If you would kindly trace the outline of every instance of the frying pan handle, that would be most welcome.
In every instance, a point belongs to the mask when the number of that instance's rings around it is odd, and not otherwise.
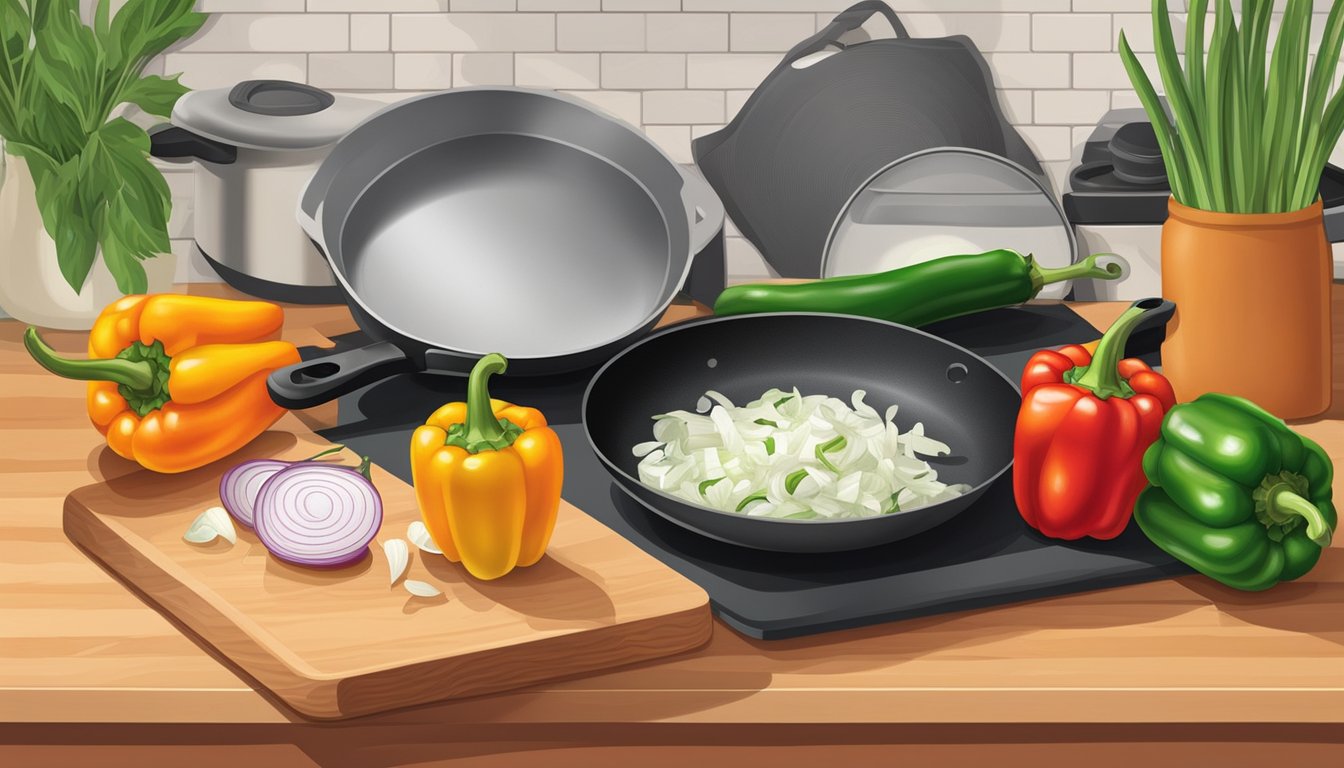
[[[388,342],[378,342],[370,345],[312,359],[276,370],[268,376],[267,385],[271,399],[277,404],[288,409],[302,409],[319,405],[391,375],[414,370],[414,364],[399,347]]]
[[[786,54],[782,61],[783,66],[790,64],[806,55],[820,51],[830,45],[839,45],[839,39],[845,34],[860,27],[875,14],[880,13],[887,19],[898,37],[908,38],[909,34],[905,27],[893,10],[883,0],[866,0],[856,4],[841,12],[824,28],[811,37],[801,42]]]
[[[1158,297],[1152,297],[1135,302],[1135,306],[1141,304],[1149,310],[1134,328],[1126,345],[1125,356],[1130,357],[1138,357],[1158,350],[1166,336],[1166,327],[1173,316],[1177,306],[1174,302]]]
[[[706,181],[696,173],[681,167],[684,182],[681,192],[683,206],[693,216],[690,231],[691,256],[701,251],[714,239],[722,228],[724,220],[724,206],[718,196]]]

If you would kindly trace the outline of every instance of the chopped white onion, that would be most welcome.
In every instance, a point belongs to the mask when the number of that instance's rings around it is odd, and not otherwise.
[[[678,410],[654,416],[653,440],[633,446],[641,483],[705,507],[757,517],[801,519],[842,519],[874,516],[909,510],[953,498],[970,490],[970,485],[941,483],[934,468],[918,456],[949,455],[951,446],[926,435],[922,422],[903,433],[895,426],[896,404],[881,413],[864,402],[865,391],[855,390],[848,404],[838,398],[772,389],[753,402],[738,407],[720,392],[707,391],[695,406],[699,413]]]

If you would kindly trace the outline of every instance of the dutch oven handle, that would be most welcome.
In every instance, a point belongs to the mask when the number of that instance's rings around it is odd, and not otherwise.
[[[701,252],[718,234],[723,226],[725,213],[723,204],[709,184],[696,172],[680,167],[683,179],[683,186],[681,192],[682,202],[691,218],[690,237],[690,258]]]
[[[296,217],[300,227],[322,253],[330,254],[322,233],[321,218],[323,203],[342,165],[333,161],[329,154],[305,186],[299,198],[296,213]]]
[[[267,381],[269,394],[275,403],[287,409],[302,409],[316,406],[392,375],[412,371],[415,367],[404,351],[390,342],[379,342],[369,345],[319,357],[279,369],[271,373]]]
[[[153,157],[173,161],[185,162],[196,160],[220,165],[235,163],[237,156],[237,148],[233,146],[204,137],[180,127],[169,124],[162,124],[152,127],[147,131],[150,141],[150,153]]]
[[[786,66],[806,55],[820,51],[831,45],[840,46],[839,40],[843,35],[860,27],[875,14],[881,13],[891,25],[897,37],[909,37],[907,30],[896,14],[886,3],[879,0],[866,0],[852,6],[838,14],[828,25],[813,36],[799,43],[784,56],[781,66]]]

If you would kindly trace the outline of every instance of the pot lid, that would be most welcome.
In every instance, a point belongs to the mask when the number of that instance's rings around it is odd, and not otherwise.
[[[303,84],[279,80],[250,80],[232,87],[188,92],[179,99],[172,112],[171,123],[207,138],[240,147],[263,150],[296,150],[322,147],[336,142],[365,118],[386,105],[370,100],[335,96],[325,91]]]
[[[1032,255],[1043,267],[1066,267],[1076,259],[1076,239],[1064,213],[1042,181],[1020,165],[999,155],[965,147],[945,147],[916,152],[887,165],[859,188],[838,215],[829,235],[822,261],[822,277],[876,273],[955,254],[977,253],[1005,248]],[[1040,298],[1062,298],[1069,290],[1068,282],[1045,286]]]

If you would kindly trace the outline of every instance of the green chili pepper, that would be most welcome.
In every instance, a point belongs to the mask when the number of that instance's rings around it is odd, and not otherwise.
[[[978,254],[949,256],[876,274],[836,277],[803,283],[785,284],[743,284],[727,288],[718,298],[713,309],[719,315],[798,311],[846,314],[881,319],[917,327],[953,317],[1025,302],[1036,296],[1045,284],[1077,279],[1117,279],[1123,272],[1119,264],[1112,262],[1099,267],[1097,254],[1071,265],[1057,269],[1043,268],[1030,257],[1005,248]]]
[[[1305,575],[1316,563],[1324,547],[1328,546],[1338,519],[1332,500],[1333,465],[1317,443],[1292,431],[1283,422],[1244,398],[1212,393],[1173,408],[1164,419],[1160,436],[1144,454],[1144,471],[1151,484],[1139,495],[1133,516],[1148,538],[1169,554],[1219,582],[1238,589],[1256,591]]]

